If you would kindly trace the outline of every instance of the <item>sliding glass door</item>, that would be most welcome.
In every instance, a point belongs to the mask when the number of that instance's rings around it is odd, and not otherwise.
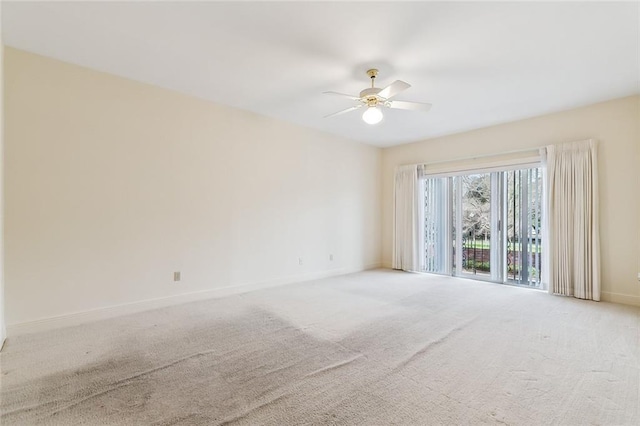
[[[542,176],[540,168],[531,168],[504,172],[504,185],[506,189],[504,204],[506,247],[506,278],[509,282],[538,287],[540,282],[542,242],[540,233],[542,221]]]
[[[454,248],[461,247],[457,252],[456,275],[474,275],[486,278],[491,278],[491,266],[490,261],[492,233],[491,189],[491,173],[463,175],[453,178],[455,197],[454,211],[455,217],[455,235]]]
[[[444,177],[427,177],[424,181],[424,271],[536,287],[540,286],[541,257],[542,247],[541,232],[542,176],[540,167],[521,169],[463,174]]]

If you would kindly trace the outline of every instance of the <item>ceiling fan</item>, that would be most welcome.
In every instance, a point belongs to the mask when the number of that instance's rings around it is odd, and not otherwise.
[[[366,109],[362,116],[363,119],[366,123],[371,125],[379,123],[383,118],[382,108],[387,108],[422,111],[426,112],[430,110],[432,104],[426,103],[403,101],[399,101],[390,99],[412,86],[407,83],[400,80],[395,81],[386,87],[382,89],[375,87],[375,79],[378,74],[378,69],[368,69],[367,74],[371,80],[371,87],[360,91],[359,97],[331,91],[323,92],[327,94],[341,96],[360,102],[356,105],[326,116],[325,118],[331,117],[345,113],[365,107]]]

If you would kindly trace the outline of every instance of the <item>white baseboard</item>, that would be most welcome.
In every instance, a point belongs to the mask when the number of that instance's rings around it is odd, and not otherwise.
[[[632,295],[618,293],[606,292],[601,292],[601,300],[604,301],[616,303],[623,304],[627,305],[640,306],[640,296],[636,296]]]
[[[276,279],[216,288],[158,298],[139,301],[67,314],[7,325],[7,337],[11,337],[23,334],[46,331],[129,314],[195,301],[213,298],[218,298],[257,290],[272,287],[325,278],[379,268],[381,264],[377,263],[350,268],[342,268],[289,276]]]

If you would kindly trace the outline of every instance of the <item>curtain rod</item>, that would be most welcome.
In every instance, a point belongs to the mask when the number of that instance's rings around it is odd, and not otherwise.
[[[478,159],[494,157],[498,157],[506,155],[519,153],[530,152],[535,152],[539,153],[547,147],[542,146],[541,147],[537,147],[525,149],[508,151],[503,152],[495,154],[486,154],[469,157],[451,159],[434,162],[425,162],[410,164],[408,165],[434,165],[455,162]]]

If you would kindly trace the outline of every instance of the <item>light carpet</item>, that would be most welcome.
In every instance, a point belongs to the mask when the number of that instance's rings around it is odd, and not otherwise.
[[[538,291],[447,277],[377,270],[186,304],[53,331],[10,338],[0,357],[2,371],[1,398],[2,424],[177,425],[242,424],[352,424],[375,425],[408,424],[512,424],[517,425],[640,424],[640,308],[551,296]]]

